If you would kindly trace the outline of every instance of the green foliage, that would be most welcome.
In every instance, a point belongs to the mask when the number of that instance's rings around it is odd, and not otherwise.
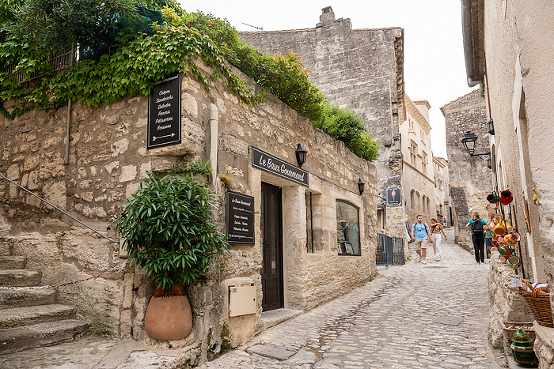
[[[377,157],[377,144],[364,134],[363,123],[351,113],[323,103],[324,96],[309,80],[309,72],[302,60],[292,52],[270,56],[265,55],[239,40],[238,33],[227,21],[201,13],[184,13],[175,0],[77,0],[70,2],[63,0],[2,0],[9,2],[10,6],[0,7],[8,16],[0,21],[1,29],[9,30],[0,44],[0,102],[19,98],[20,103],[8,111],[0,103],[0,112],[10,119],[34,108],[50,109],[64,106],[69,98],[95,106],[111,103],[124,97],[139,94],[148,95],[153,84],[177,72],[192,73],[205,87],[208,94],[213,97],[214,81],[221,79],[231,91],[245,103],[251,106],[264,98],[263,92],[255,96],[250,87],[233,73],[227,61],[245,73],[259,85],[336,138],[342,140],[357,155],[371,161]],[[111,39],[115,37],[122,43],[113,53],[103,55],[97,60],[82,61],[56,75],[48,58],[56,54],[60,47],[76,42],[98,46],[103,38]],[[156,27],[157,33],[151,37],[131,35],[137,5],[161,9],[166,23]],[[17,65],[14,72],[21,72],[24,76],[43,75],[28,86],[19,84],[16,77],[6,71],[9,64]],[[196,58],[215,70],[213,74],[204,74],[196,64]],[[34,16],[33,9],[44,16]],[[65,29],[65,18],[71,27]],[[107,24],[115,18],[119,22]]]
[[[329,103],[325,103],[323,116],[319,122],[313,124],[318,127],[336,139],[343,141],[347,147],[356,155],[366,160],[371,162],[377,159],[379,155],[379,145],[366,133],[366,129],[363,120],[350,110],[342,109],[335,105]]]
[[[167,291],[171,289],[174,283],[191,284],[199,280],[208,267],[214,267],[218,255],[228,255],[228,245],[225,235],[221,233],[212,218],[214,195],[209,192],[202,183],[195,178],[195,169],[205,170],[208,166],[201,164],[193,164],[189,170],[163,176],[149,172],[138,189],[127,202],[117,221],[116,229],[124,240],[124,246],[135,265],[141,266],[149,276],[154,277],[159,288]]]
[[[172,0],[138,0],[139,5],[143,6],[149,9],[161,10],[167,8],[173,9],[177,15],[182,16],[184,12],[181,6],[178,1]]]
[[[304,65],[302,60],[291,51],[285,55],[279,54],[272,56],[265,55],[239,40],[238,32],[231,26],[227,20],[222,20],[213,16],[198,12],[184,15],[183,22],[196,29],[208,36],[216,43],[224,55],[225,59],[251,78],[260,86],[266,89],[303,116],[313,121],[319,120],[322,112],[322,105],[324,97],[316,86],[310,82],[308,76],[310,72]]]
[[[104,44],[114,44],[121,37],[124,30],[138,19],[136,6],[134,0],[26,0],[23,4],[13,9],[15,19],[8,28],[11,34],[34,50],[37,56],[51,56],[60,50],[70,48],[73,43],[78,43],[84,49]]]

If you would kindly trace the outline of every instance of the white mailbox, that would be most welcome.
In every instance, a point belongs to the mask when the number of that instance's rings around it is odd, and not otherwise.
[[[232,317],[251,314],[255,314],[257,309],[256,296],[256,287],[253,285],[238,285],[234,286],[229,286],[229,316]]]

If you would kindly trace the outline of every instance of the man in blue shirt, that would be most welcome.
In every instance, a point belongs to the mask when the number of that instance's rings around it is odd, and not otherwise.
[[[425,222],[424,224],[423,221],[422,215],[417,215],[417,222],[413,224],[411,233],[411,237],[414,242],[417,253],[419,257],[419,261],[421,260],[423,264],[426,264],[426,255],[427,241],[432,242],[430,231],[428,226]]]

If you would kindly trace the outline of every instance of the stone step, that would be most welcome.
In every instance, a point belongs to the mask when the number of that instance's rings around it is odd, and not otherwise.
[[[41,289],[19,290],[12,290],[8,289],[6,290],[0,289],[0,309],[8,309],[16,307],[23,307],[41,305],[54,304],[55,302],[56,291],[53,289]]]
[[[0,255],[3,256],[8,256],[12,255],[13,247],[11,243],[1,240],[0,241]]]
[[[24,269],[26,265],[26,257],[22,256],[0,256],[0,269]]]
[[[75,308],[71,306],[56,304],[52,304],[46,305],[24,307],[20,307],[0,310],[0,329],[5,329],[25,326],[62,320],[71,319],[75,317]]]
[[[20,287],[31,286],[36,286],[40,284],[41,278],[41,272],[37,271],[20,269],[14,269],[12,270],[0,270],[0,286]]]
[[[84,321],[72,319],[37,324],[29,326],[19,327],[4,329],[0,329],[0,355],[2,355],[36,347],[54,344],[72,340],[77,336],[85,331],[88,327],[89,323]]]

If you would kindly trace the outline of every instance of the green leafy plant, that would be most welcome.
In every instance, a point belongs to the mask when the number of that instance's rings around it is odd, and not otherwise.
[[[335,105],[325,102],[322,117],[319,122],[313,124],[327,133],[334,138],[345,142],[346,147],[350,149],[354,154],[371,162],[377,159],[379,155],[379,148],[378,143],[371,138],[367,133],[363,120],[350,110],[343,109]]]
[[[208,267],[214,267],[218,256],[228,254],[228,244],[225,236],[214,223],[212,217],[214,195],[209,192],[203,183],[196,179],[197,170],[205,171],[206,165],[193,164],[189,170],[177,171],[164,175],[148,172],[146,177],[141,183],[139,188],[126,203],[117,221],[116,229],[124,240],[124,247],[133,263],[140,266],[150,276],[154,278],[159,288],[169,292],[175,283],[192,284],[199,280]]]

